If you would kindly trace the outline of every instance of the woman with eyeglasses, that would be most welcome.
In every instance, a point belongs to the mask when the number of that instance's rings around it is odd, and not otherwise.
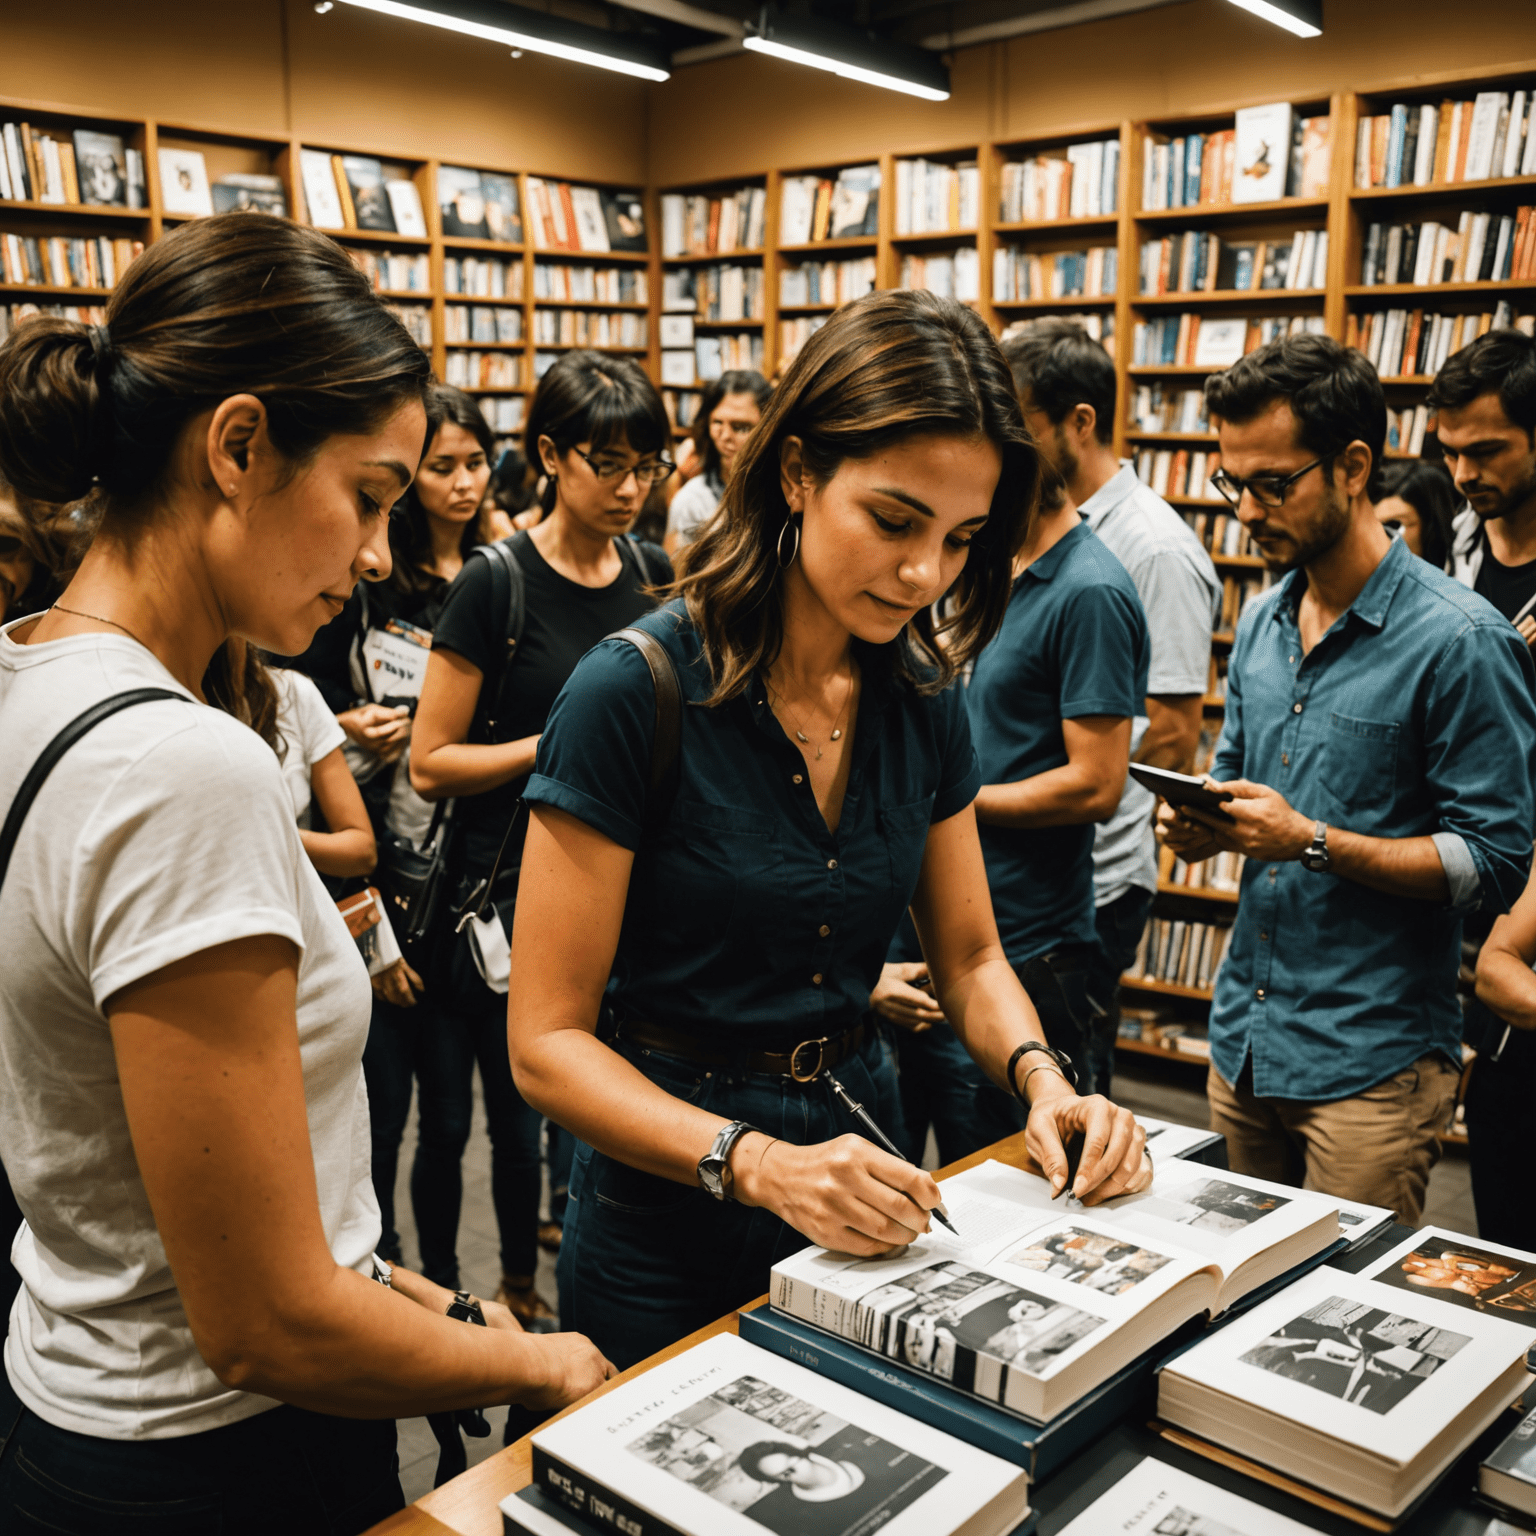
[[[443,1285],[457,1285],[456,1239],[461,1199],[461,1161],[470,1130],[472,1073],[479,1063],[492,1145],[492,1193],[500,1230],[503,1279],[500,1295],[527,1324],[549,1324],[554,1316],[534,1291],[539,1195],[539,1113],[525,1104],[513,1086],[506,1049],[506,999],[483,981],[454,911],[491,872],[528,778],[549,709],[581,657],[600,640],[652,610],[649,587],[671,581],[671,567],[660,549],[627,537],[652,487],[670,474],[668,417],[652,384],[634,361],[583,350],[567,354],[546,373],[531,403],[524,441],[547,477],[541,522],[504,545],[524,574],[525,614],[521,637],[509,651],[506,596],[488,559],[470,559],[450,591],[439,618],[416,716],[410,774],[416,791],[429,800],[454,799],[454,872],[447,930],[437,944],[425,994],[438,1019],[418,1052],[419,1138],[412,1188],[424,1273]],[[513,829],[491,897],[502,905],[518,888],[522,824]]]
[[[755,370],[729,370],[703,390],[691,440],[700,470],[677,491],[668,510],[665,545],[668,556],[675,556],[679,548],[694,543],[715,514],[737,456],[759,419],[773,390],[765,378]]]

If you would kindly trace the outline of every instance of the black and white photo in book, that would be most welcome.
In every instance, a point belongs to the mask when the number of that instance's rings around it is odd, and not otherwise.
[[[1142,1460],[1066,1527],[1059,1536],[1234,1536],[1315,1536],[1314,1530],[1153,1458]]]
[[[1437,1298],[1466,1309],[1501,1317],[1536,1329],[1536,1259],[1499,1245],[1493,1245],[1440,1229],[1428,1227],[1362,1272],[1383,1284]]]
[[[1174,1195],[1153,1195],[1140,1200],[1136,1208],[1138,1216],[1224,1233],[1237,1231],[1290,1203],[1287,1198],[1273,1193],[1249,1189],[1219,1178],[1206,1178],[1187,1184]]]
[[[1124,1294],[1172,1261],[1168,1257],[1129,1241],[1070,1226],[1033,1239],[1025,1246],[1004,1254],[1001,1263],[1060,1278],[1104,1295]]]
[[[749,1374],[736,1379],[650,1429],[626,1446],[627,1451],[781,1536],[862,1536],[883,1526],[945,1478],[948,1470]]]
[[[122,137],[78,128],[73,135],[78,183],[82,204],[128,207],[128,184],[126,151]]]
[[[1240,1355],[1240,1360],[1381,1415],[1389,1413],[1470,1342],[1470,1337],[1396,1313],[1390,1313],[1347,1297],[1329,1296]]]
[[[969,1387],[970,1367],[965,1351],[1035,1375],[1042,1375],[1060,1355],[1105,1323],[1103,1318],[1043,1297],[960,1262],[942,1262],[905,1275],[860,1298],[860,1307],[866,1310],[867,1345],[922,1370]]]

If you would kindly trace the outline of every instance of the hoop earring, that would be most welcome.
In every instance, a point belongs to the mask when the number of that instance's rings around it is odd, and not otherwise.
[[[786,570],[793,564],[798,554],[800,545],[800,527],[791,513],[786,518],[776,544],[777,557],[780,568]],[[784,552],[784,534],[792,530],[794,534],[794,545],[786,559]]]

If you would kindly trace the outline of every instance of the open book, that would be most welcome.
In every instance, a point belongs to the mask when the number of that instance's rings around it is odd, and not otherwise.
[[[775,1265],[770,1278],[770,1302],[782,1311],[1043,1424],[1190,1318],[1220,1312],[1237,1299],[1327,1248],[1339,1238],[1338,1203],[1329,1198],[1175,1159],[1159,1164],[1150,1190],[1086,1210],[1051,1201],[1048,1181],[991,1160],[940,1185],[959,1236],[936,1227],[893,1258],[862,1260],[813,1246]]]
[[[724,1334],[692,1347],[537,1432],[533,1439],[533,1483],[593,1524],[637,1536],[866,1536],[999,1536],[1013,1531],[1028,1512],[1028,1478],[1021,1469],[735,1337]],[[516,1496],[502,1503],[503,1515],[517,1523]]]
[[[1516,1324],[1336,1270],[1316,1270],[1213,1332],[1164,1366],[1158,1384],[1161,1417],[1223,1447],[1390,1518],[1400,1516],[1531,1381],[1524,1362],[1531,1333]]]
[[[1436,1227],[1424,1227],[1361,1272],[1366,1277],[1415,1295],[1428,1295],[1463,1309],[1505,1319],[1536,1331],[1536,1255]]]

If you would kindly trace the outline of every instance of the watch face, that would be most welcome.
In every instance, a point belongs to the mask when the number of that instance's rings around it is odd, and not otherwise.
[[[714,1158],[707,1158],[700,1163],[698,1170],[700,1181],[706,1191],[718,1199],[723,1193],[723,1179],[724,1165],[722,1161]]]

